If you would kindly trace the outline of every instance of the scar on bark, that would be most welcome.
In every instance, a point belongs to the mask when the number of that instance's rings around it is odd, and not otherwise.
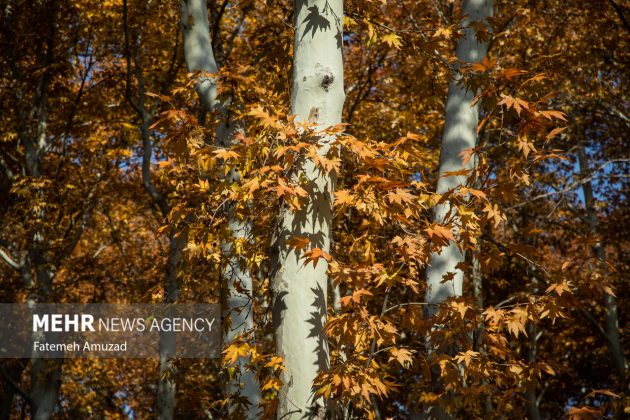
[[[322,79],[321,86],[327,92],[334,81],[334,77],[332,74],[328,73],[324,75]]]
[[[317,107],[312,107],[310,110],[308,117],[308,121],[311,123],[317,123],[317,122],[319,118],[319,108]]]

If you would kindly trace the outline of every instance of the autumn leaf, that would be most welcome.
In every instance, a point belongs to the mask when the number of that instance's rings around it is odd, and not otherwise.
[[[382,41],[387,43],[390,47],[394,47],[399,50],[402,44],[401,39],[402,38],[393,32],[390,33],[386,35],[384,35],[381,39]]]
[[[546,110],[542,111],[539,111],[541,115],[548,119],[549,120],[558,119],[567,122],[566,114],[560,111],[552,110]]]
[[[387,196],[390,202],[395,204],[412,203],[416,196],[411,193],[408,189],[398,188],[394,191],[389,192]]]
[[[567,127],[557,127],[559,128],[555,128],[548,133],[546,137],[546,141],[549,141],[567,129]]]
[[[287,242],[288,245],[292,248],[299,250],[305,249],[309,244],[310,246],[310,239],[307,237],[296,236],[292,236]]]
[[[509,109],[514,108],[520,118],[521,110],[525,109],[525,110],[529,109],[529,103],[519,98],[514,97],[503,94],[501,94],[502,100],[498,102],[498,105],[505,105]]]
[[[334,192],[335,200],[335,205],[341,206],[348,205],[353,205],[354,203],[355,198],[353,194],[349,191],[347,190],[339,190]]]
[[[447,240],[455,241],[455,236],[454,238],[453,233],[449,227],[437,224],[435,224],[425,230],[430,238],[436,237]]]
[[[508,80],[510,80],[515,77],[523,75],[528,73],[527,71],[514,68],[508,68],[500,71],[499,72],[499,76],[504,77]]]
[[[493,221],[495,229],[502,221],[507,220],[506,216],[502,213],[497,204],[487,203],[483,210],[486,215],[487,219]]]
[[[616,399],[621,398],[620,395],[619,395],[608,389],[593,389],[591,392],[586,395],[586,398],[594,397],[598,395],[605,395]]]
[[[433,34],[433,37],[441,37],[441,36],[448,39],[452,36],[452,26],[448,26],[450,27],[437,28],[439,29]]]
[[[271,390],[279,391],[282,385],[282,381],[276,378],[272,377],[263,384],[261,388],[262,391]]]
[[[413,361],[412,357],[413,353],[410,350],[402,348],[397,348],[395,347],[389,350],[390,355],[389,361],[395,360],[404,368],[408,368],[412,365]]]
[[[240,156],[239,154],[233,151],[225,149],[218,149],[213,152],[216,158],[227,160],[231,158],[239,158]]]
[[[312,262],[314,267],[316,267],[319,260],[321,258],[325,259],[328,263],[332,260],[332,256],[328,253],[319,248],[314,248],[309,251],[303,254],[302,258],[305,258],[304,265],[308,265],[308,263]]]
[[[244,345],[240,343],[233,343],[228,346],[223,352],[224,356],[224,362],[230,365],[234,365],[240,357],[246,357],[249,353],[249,345]]]
[[[460,363],[464,363],[466,367],[468,367],[471,361],[477,357],[479,356],[479,352],[476,352],[471,350],[467,350],[466,352],[461,353],[461,352],[454,357],[457,362]]]

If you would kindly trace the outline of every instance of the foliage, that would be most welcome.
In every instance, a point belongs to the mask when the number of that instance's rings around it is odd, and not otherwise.
[[[616,296],[622,347],[627,350],[628,290],[628,128],[630,112],[627,89],[630,9],[622,2],[496,1],[491,34],[481,25],[474,28],[492,43],[484,62],[459,68],[454,56],[462,18],[460,2],[390,0],[346,1],[343,42],[346,95],[343,123],[321,131],[312,123],[296,123],[289,112],[293,39],[291,2],[284,0],[225,2],[209,1],[211,39],[219,62],[218,87],[235,131],[233,145],[217,146],[215,130],[223,115],[202,116],[194,85],[199,76],[184,67],[178,6],[172,1],[7,1],[2,2],[0,156],[0,273],[2,302],[22,302],[33,296],[55,302],[149,302],[163,298],[170,233],[186,239],[183,261],[177,267],[182,302],[217,302],[225,298],[227,285],[220,275],[227,264],[238,263],[253,273],[255,328],[224,348],[222,360],[178,360],[173,379],[177,384],[177,418],[226,417],[229,410],[243,408],[243,397],[226,393],[223,384],[235,374],[234,364],[243,357],[262,383],[264,417],[273,417],[283,366],[273,347],[269,277],[271,240],[282,207],[292,210],[308,205],[303,180],[291,177],[297,161],[310,157],[320,170],[336,177],[332,252],[326,253],[308,238],[295,235],[289,244],[302,252],[304,264],[327,264],[330,282],[341,294],[327,297],[330,368],[319,375],[316,386],[331,408],[354,418],[407,418],[437,404],[455,418],[531,417],[531,394],[542,417],[619,415],[630,412],[630,395],[609,354],[606,327],[611,296]],[[56,414],[60,418],[154,416],[158,364],[132,360],[65,360]],[[454,70],[462,72],[462,84],[475,91],[481,108],[478,146],[460,157],[477,162],[475,171],[448,174],[469,177],[471,187],[460,187],[443,195],[434,194],[448,83]],[[467,252],[465,296],[446,301],[432,318],[425,315],[424,274],[430,255],[451,240]],[[149,131],[154,154],[149,167],[154,186],[170,205],[167,218],[142,186],[143,128]],[[15,360],[1,364],[23,389],[30,388],[29,366]],[[234,238],[227,224],[228,206],[233,217],[252,224],[249,238]],[[432,209],[444,201],[452,203],[453,212],[442,225],[433,222]],[[582,187],[588,184],[594,189],[596,229],[591,225]],[[336,133],[329,152],[321,157],[315,139]],[[13,416],[29,405],[24,398],[15,397]],[[579,150],[584,151],[588,167],[582,172],[576,166]],[[226,243],[235,251],[235,260],[223,254]],[[133,105],[142,102],[147,114],[144,119]],[[236,183],[225,177],[230,170],[238,174]],[[480,279],[481,292],[472,287]]]

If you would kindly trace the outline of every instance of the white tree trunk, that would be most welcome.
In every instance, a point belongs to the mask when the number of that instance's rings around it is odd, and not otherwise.
[[[315,268],[312,262],[304,266],[304,253],[291,248],[286,242],[293,236],[309,237],[312,248],[319,248],[328,253],[330,249],[333,208],[334,175],[321,171],[310,159],[302,159],[296,164],[292,179],[309,193],[301,209],[294,212],[285,207],[280,217],[279,228],[274,239],[272,287],[273,293],[273,313],[277,353],[283,357],[287,370],[282,374],[283,384],[279,397],[278,418],[287,419],[325,418],[325,402],[315,394],[313,382],[319,371],[328,367],[328,348],[323,328],[327,309],[327,262],[320,258]],[[344,100],[342,46],[343,0],[294,0],[295,31],[291,103],[291,113],[296,115],[296,122],[310,121],[317,123],[319,129],[340,123]],[[319,154],[324,155],[329,151],[331,137],[312,139],[319,142]]]
[[[442,194],[460,185],[466,185],[467,175],[443,177],[445,173],[465,169],[474,170],[474,159],[470,159],[464,166],[460,153],[476,146],[477,138],[476,130],[478,123],[478,107],[471,104],[476,93],[456,84],[461,76],[456,73],[449,86],[444,132],[441,151],[437,193]],[[450,297],[461,296],[464,274],[461,269],[456,268],[457,264],[464,261],[466,255],[452,242],[447,246],[443,247],[441,252],[431,254],[430,264],[427,268],[427,282],[426,301],[429,305],[428,314],[435,313],[437,305]],[[487,52],[488,44],[477,40],[474,30],[468,26],[470,22],[483,21],[492,15],[493,8],[491,0],[463,0],[463,14],[468,17],[462,22],[465,34],[457,43],[457,59],[464,64],[481,62]],[[436,207],[434,219],[437,223],[443,223],[451,207],[446,203]],[[453,280],[442,283],[443,277],[449,273],[455,273]]]
[[[205,0],[180,0],[180,8],[183,31],[185,59],[189,72],[197,71],[215,74],[218,70],[210,38],[207,5]],[[221,248],[229,261],[223,273],[223,277],[228,283],[227,313],[229,313],[231,326],[226,337],[226,342],[230,343],[237,337],[254,327],[252,304],[253,281],[248,270],[243,268],[228,242],[224,241]],[[230,147],[232,134],[231,123],[225,113],[225,106],[217,99],[217,82],[215,77],[203,75],[199,78],[196,89],[205,112],[218,112],[221,120],[216,130],[217,143],[224,147]],[[236,379],[229,383],[230,392],[239,394],[248,400],[248,409],[245,414],[248,419],[258,418],[261,395],[260,386],[253,371],[246,369],[249,359],[238,360]],[[250,234],[250,223],[241,222],[234,216],[233,203],[230,203],[227,212],[229,228],[234,239],[247,239]],[[230,171],[228,181],[239,182],[234,170]]]
[[[181,0],[180,5],[181,19],[183,31],[183,37],[185,61],[188,69],[191,73],[197,71],[211,73],[217,73],[218,69],[213,52],[209,32],[208,14],[206,1],[200,0]],[[217,91],[215,78],[207,76],[201,76],[196,87],[197,92],[204,108],[208,112],[216,108],[217,102]]]

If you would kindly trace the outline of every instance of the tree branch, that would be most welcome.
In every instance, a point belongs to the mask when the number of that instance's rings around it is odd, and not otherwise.
[[[0,249],[0,256],[9,266],[15,270],[20,271],[23,266],[23,264],[17,262],[14,257],[13,257],[6,251],[1,248]]]
[[[617,13],[620,19],[628,32],[630,33],[630,25],[624,16],[622,8],[613,0],[609,0],[609,1]]]
[[[21,388],[9,374],[5,370],[4,366],[0,367],[0,372],[5,380],[6,380],[16,393],[22,397],[27,404],[32,406],[33,402],[29,394]]]

